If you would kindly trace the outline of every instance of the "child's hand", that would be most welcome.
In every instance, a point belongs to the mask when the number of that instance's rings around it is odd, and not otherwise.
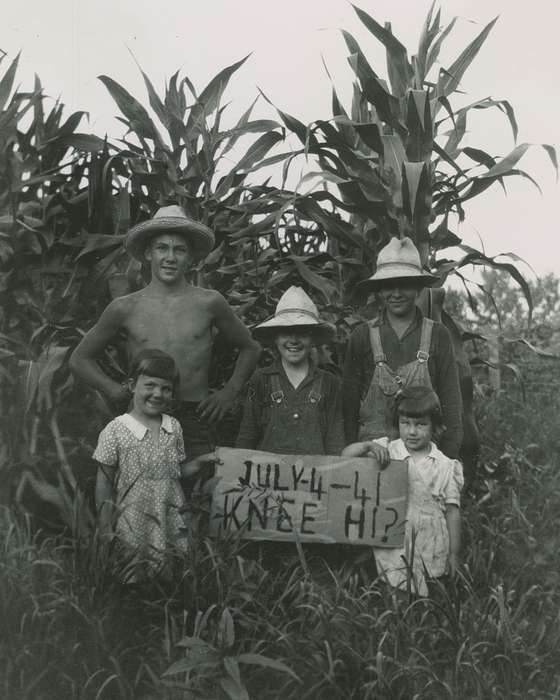
[[[370,444],[369,442],[357,442],[349,445],[344,448],[340,456],[353,457],[363,457],[367,456],[369,450]]]
[[[379,464],[381,469],[385,469],[390,462],[390,457],[389,452],[387,448],[377,443],[371,442],[369,446],[368,454],[372,455],[376,459]]]
[[[341,454],[348,457],[362,457],[373,456],[377,461],[382,469],[386,468],[390,461],[390,456],[387,448],[373,441],[365,441],[353,443],[344,448]]]
[[[183,463],[181,471],[183,477],[190,477],[196,475],[203,467],[213,465],[218,461],[218,456],[214,453],[206,453]]]

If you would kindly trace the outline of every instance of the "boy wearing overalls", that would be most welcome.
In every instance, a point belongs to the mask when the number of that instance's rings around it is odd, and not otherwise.
[[[320,321],[317,308],[302,288],[292,286],[281,297],[273,317],[257,326],[255,333],[263,342],[267,341],[275,347],[277,359],[271,366],[257,370],[250,381],[241,424],[236,446],[240,448],[256,449],[280,454],[339,455],[344,445],[341,397],[338,379],[330,373],[317,367],[311,358],[313,346],[327,342],[332,331],[329,325]]]
[[[378,317],[357,327],[351,334],[346,352],[343,383],[343,406],[346,443],[383,437],[396,438],[392,417],[395,394],[404,387],[421,385],[433,388],[441,402],[445,431],[438,446],[448,457],[457,458],[462,440],[462,407],[457,368],[448,331],[442,324],[423,317],[416,304],[421,289],[435,283],[437,278],[423,270],[418,252],[410,238],[394,239],[379,252],[376,273],[362,284],[367,290],[376,292],[383,306],[383,310]]]

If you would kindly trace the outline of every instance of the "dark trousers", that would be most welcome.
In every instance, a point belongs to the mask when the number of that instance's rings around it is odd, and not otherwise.
[[[175,401],[173,404],[172,414],[179,422],[182,428],[187,458],[187,460],[212,451],[217,446],[216,431],[212,425],[200,417],[198,409],[200,403],[191,401]]]

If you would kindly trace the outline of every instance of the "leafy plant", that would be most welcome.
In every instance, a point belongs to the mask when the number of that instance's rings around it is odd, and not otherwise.
[[[389,22],[383,26],[363,10],[354,6],[357,16],[373,37],[386,48],[388,84],[367,61],[366,53],[348,31],[343,34],[349,52],[348,61],[356,77],[351,109],[347,111],[340,102],[334,86],[332,95],[333,117],[328,120],[318,120],[306,126],[290,115],[278,112],[285,125],[301,142],[301,149],[290,157],[290,162],[299,154],[318,164],[321,169],[305,176],[323,184],[322,191],[295,197],[291,203],[295,217],[312,222],[333,241],[369,254],[369,261],[391,236],[411,236],[420,252],[422,260],[436,271],[443,282],[447,276],[468,264],[489,266],[507,270],[521,286],[530,300],[526,282],[514,266],[485,256],[483,252],[462,245],[459,237],[449,229],[451,218],[465,219],[464,204],[496,183],[504,185],[504,178],[512,176],[531,177],[516,166],[530,144],[517,144],[510,153],[501,158],[462,144],[466,131],[468,115],[474,110],[499,109],[508,119],[515,142],[518,129],[513,108],[507,100],[487,98],[459,107],[452,105],[464,74],[483,45],[496,21],[489,22],[448,68],[436,68],[440,50],[452,31],[455,20],[442,27],[440,12],[431,7],[424,25],[416,54],[409,60],[406,48],[393,34]],[[436,258],[436,253],[457,246],[465,254],[457,261]],[[557,156],[553,146],[542,144],[557,171]],[[262,221],[259,233],[264,233],[271,222]],[[280,203],[285,201],[285,193],[274,194]],[[338,199],[331,191],[334,187],[339,193]]]
[[[253,665],[288,674],[297,680],[297,676],[284,663],[257,653],[236,653],[234,622],[228,607],[224,609],[219,620],[215,633],[216,641],[214,645],[203,640],[208,627],[210,619],[215,610],[215,606],[211,606],[207,611],[197,613],[194,635],[185,637],[176,644],[186,649],[186,658],[175,662],[163,675],[167,676],[186,674],[184,687],[200,692],[215,693],[215,687],[221,688],[223,695],[232,700],[249,700],[249,694],[241,675],[240,665]]]
[[[451,226],[465,217],[464,204],[498,182],[504,187],[505,177],[517,176],[533,179],[516,165],[530,145],[521,143],[502,159],[477,148],[462,146],[471,110],[500,109],[509,121],[515,143],[518,127],[513,109],[508,100],[485,98],[463,106],[453,105],[463,76],[485,42],[496,21],[489,22],[447,69],[437,65],[442,44],[449,38],[456,20],[443,27],[439,10],[430,9],[421,34],[416,54],[409,59],[405,46],[393,34],[389,22],[384,27],[362,9],[353,6],[358,17],[374,39],[386,49],[388,82],[369,64],[366,53],[350,33],[342,31],[349,52],[348,61],[355,75],[351,110],[344,108],[333,85],[331,120],[318,119],[307,126],[294,117],[278,110],[282,122],[300,140],[300,150],[287,156],[285,171],[297,157],[304,157],[314,169],[300,181],[298,187],[314,182],[316,188],[308,194],[275,189],[265,193],[259,199],[277,205],[278,215],[266,217],[238,235],[277,237],[294,228],[303,239],[320,240],[319,249],[295,262],[303,282],[319,291],[327,313],[332,311],[343,338],[357,320],[344,304],[350,301],[355,282],[369,275],[379,250],[392,237],[410,236],[419,250],[423,264],[433,269],[443,284],[451,273],[464,280],[462,268],[472,264],[506,271],[521,286],[531,312],[532,302],[529,285],[514,263],[499,256],[489,257],[481,250],[464,245]],[[472,382],[468,358],[462,346],[463,328],[442,309],[443,289],[426,291],[422,301],[426,314],[444,323],[450,330],[457,359],[463,396],[465,437],[462,456],[469,472],[473,472],[478,450],[477,430],[472,418]],[[542,144],[554,167],[558,170],[556,151],[551,145]],[[444,256],[452,248],[462,253],[458,260]],[[315,270],[310,268],[316,259],[319,264]]]
[[[48,112],[40,80],[36,76],[33,92],[24,92],[13,88],[19,57],[15,57],[0,80],[0,301],[0,379],[2,410],[4,418],[0,440],[1,468],[5,478],[26,468],[35,470],[40,460],[59,462],[66,471],[66,478],[73,479],[68,463],[67,450],[60,427],[60,397],[67,394],[73,385],[64,364],[69,345],[79,337],[75,319],[83,277],[74,268],[75,247],[83,244],[85,221],[76,215],[87,194],[82,181],[87,178],[89,158],[87,149],[103,149],[103,140],[76,131],[86,113],[77,111],[63,120],[63,105],[57,101]]]

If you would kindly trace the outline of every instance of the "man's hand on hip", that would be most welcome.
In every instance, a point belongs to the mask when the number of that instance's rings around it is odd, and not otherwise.
[[[221,389],[214,392],[200,402],[199,407],[199,415],[205,420],[211,423],[218,423],[226,414],[232,410],[237,393],[234,389],[225,386]]]

